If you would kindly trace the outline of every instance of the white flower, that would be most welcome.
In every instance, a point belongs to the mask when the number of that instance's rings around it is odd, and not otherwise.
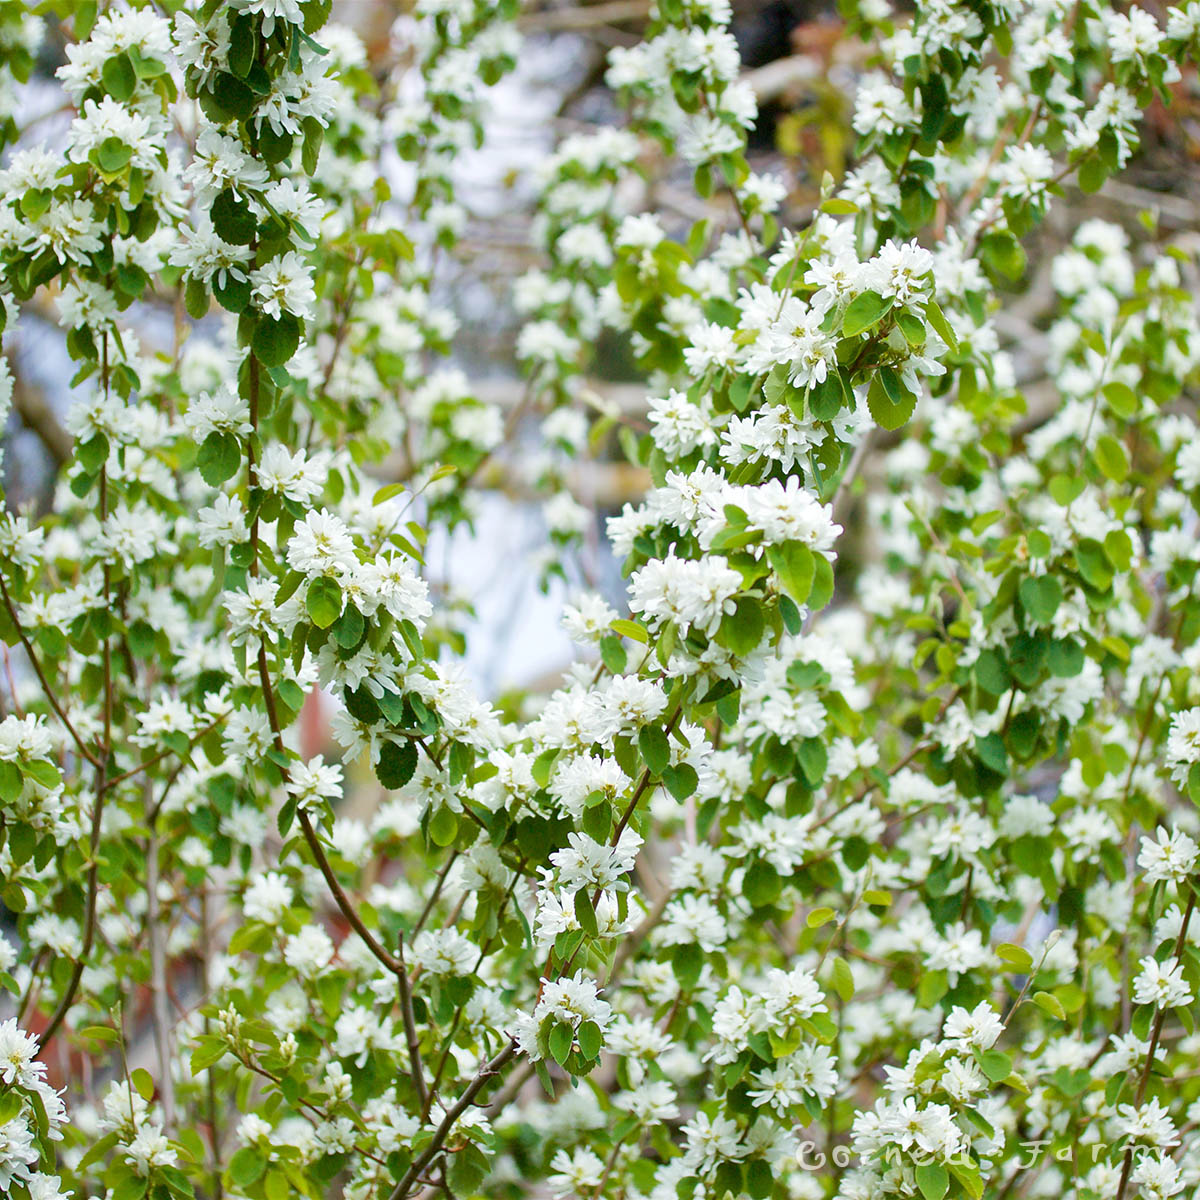
[[[337,764],[326,764],[319,754],[307,762],[295,763],[291,765],[286,787],[289,794],[295,798],[298,808],[306,811],[325,802],[334,803],[342,798],[342,767]]]
[[[1194,869],[1199,848],[1193,839],[1180,830],[1169,831],[1161,826],[1156,832],[1156,839],[1143,836],[1137,863],[1144,870],[1146,880],[1151,883],[1166,879],[1181,884]]]
[[[140,1128],[134,1138],[128,1144],[125,1151],[125,1158],[133,1167],[136,1174],[146,1178],[152,1169],[175,1165],[177,1156],[159,1126],[148,1122]]]
[[[284,961],[304,978],[315,978],[328,964],[333,955],[333,943],[323,929],[314,925],[307,925],[297,933],[289,937],[284,947]]]
[[[358,563],[354,550],[354,542],[345,524],[336,515],[324,510],[311,510],[297,526],[287,546],[287,561],[291,568],[306,575],[335,575],[352,572]]]
[[[480,949],[462,934],[452,928],[438,931],[424,930],[413,941],[409,954],[412,963],[435,975],[447,975],[460,976],[470,974],[480,956]]]
[[[1167,964],[1160,963],[1152,956],[1146,956],[1139,961],[1140,970],[1134,980],[1133,999],[1136,1004],[1152,1004],[1159,1008],[1164,1008],[1188,1005],[1192,1000],[1192,992],[1183,976],[1182,964],[1173,959]]]
[[[947,1040],[962,1047],[984,1050],[990,1049],[995,1043],[1003,1029],[1003,1023],[987,1001],[981,1001],[971,1012],[960,1006],[954,1007],[945,1022],[944,1035]]]
[[[1176,713],[1172,717],[1166,745],[1166,757],[1171,767],[1171,776],[1178,787],[1186,788],[1191,766],[1200,762],[1200,706]]]
[[[248,919],[261,921],[270,925],[279,924],[284,912],[293,902],[293,893],[284,876],[276,872],[268,871],[254,879],[243,895],[243,911]]]
[[[711,635],[715,632],[725,614],[733,611],[732,598],[742,587],[742,577],[717,555],[698,560],[679,559],[672,554],[665,559],[653,559],[633,575],[630,582],[631,606],[649,621],[654,629],[672,620],[687,628],[694,628]]]
[[[315,315],[316,296],[313,290],[310,268],[301,255],[294,251],[289,251],[250,273],[252,294],[264,313],[277,320],[286,312],[304,320],[311,320]]]
[[[21,1030],[15,1019],[11,1018],[0,1024],[0,1080],[7,1084],[27,1089],[36,1089],[40,1087],[46,1070],[45,1064],[34,1061],[38,1050],[37,1039]]]
[[[605,1177],[604,1162],[587,1148],[580,1148],[569,1154],[566,1150],[557,1150],[550,1163],[551,1175],[547,1181],[555,1196],[560,1198],[575,1197],[600,1187]]]

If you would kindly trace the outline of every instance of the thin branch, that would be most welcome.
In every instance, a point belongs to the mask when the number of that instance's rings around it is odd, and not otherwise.
[[[441,1151],[449,1134],[457,1120],[474,1102],[475,1098],[487,1084],[517,1053],[518,1045],[515,1039],[510,1039],[503,1049],[481,1067],[456,1103],[446,1113],[425,1151],[415,1159],[391,1193],[389,1200],[404,1200],[411,1192],[413,1186]]]
[[[423,1111],[427,1110],[429,1094],[426,1088],[417,1032],[413,1011],[411,989],[404,962],[403,951],[403,941],[401,937],[398,953],[398,961],[401,969],[397,977],[400,996],[402,1019],[406,1036],[412,1076]]]
[[[0,595],[20,641],[39,681],[49,704],[75,743],[81,755],[94,767],[99,767],[99,761],[86,745],[74,727],[56,698],[30,641],[23,629],[2,575],[0,575]]]
[[[173,1130],[175,1122],[174,1080],[171,1069],[169,1016],[167,1008],[167,969],[158,893],[159,875],[159,846],[155,828],[152,822],[146,852],[147,873],[146,878],[147,903],[145,926],[150,951],[151,969],[151,1012],[154,1042],[159,1062],[159,1086],[163,1110],[164,1126],[168,1132]],[[148,818],[152,807],[152,790],[148,778],[143,785],[143,805]]]
[[[70,459],[73,446],[73,438],[60,423],[54,411],[39,390],[31,386],[16,372],[12,370],[12,403],[23,424],[38,437],[58,468]]]
[[[1167,1005],[1158,1008],[1152,1030],[1145,1065],[1141,1074],[1135,1097],[1135,1106],[1141,1106],[1148,1086],[1160,1038],[1168,1010]],[[1174,948],[1174,961],[1182,963],[1182,953],[1186,944],[1189,924],[1196,906],[1196,882],[1189,879],[1189,897]],[[1121,1175],[1115,1200],[1123,1200],[1128,1185],[1135,1148],[1131,1142],[1124,1156]]]

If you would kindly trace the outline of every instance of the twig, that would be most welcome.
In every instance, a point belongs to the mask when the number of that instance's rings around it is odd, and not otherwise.
[[[0,595],[22,645],[38,679],[49,704],[64,726],[84,759],[94,767],[99,767],[99,761],[86,745],[72,724],[56,698],[29,639],[23,629],[2,575],[0,575]]]
[[[448,1136],[458,1118],[472,1105],[477,1095],[487,1084],[517,1053],[518,1045],[515,1039],[510,1039],[503,1049],[480,1068],[457,1102],[446,1113],[425,1151],[415,1159],[391,1193],[389,1200],[404,1200],[410,1193],[413,1185],[441,1151]]]
[[[410,983],[405,968],[403,953],[403,938],[400,939],[398,953],[398,961],[401,969],[397,977],[400,996],[401,1010],[408,1048],[412,1075],[420,1103],[423,1111],[427,1109],[429,1093],[426,1088],[418,1038],[413,1011]]]

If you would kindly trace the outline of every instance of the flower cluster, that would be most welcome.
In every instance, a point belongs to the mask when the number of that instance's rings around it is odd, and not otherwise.
[[[0,983],[16,1017],[0,1021],[0,1189],[21,1199],[319,1195],[410,1200],[422,1193],[623,1197],[1171,1197],[1200,1182],[1194,1142],[1200,772],[1200,438],[1189,395],[1200,373],[1195,247],[1157,227],[1083,219],[1041,267],[1052,307],[1033,328],[1005,304],[1027,274],[1026,244],[1069,180],[1094,193],[1137,152],[1139,113],[1178,82],[1200,47],[1200,10],[1009,2],[848,5],[865,66],[845,121],[854,161],[799,204],[791,180],[752,169],[745,142],[759,105],[740,63],[728,0],[656,0],[643,38],[610,51],[605,78],[629,119],[566,132],[522,186],[539,263],[512,283],[519,396],[506,410],[467,374],[452,281],[474,256],[469,155],[489,138],[491,98],[522,59],[516,3],[420,0],[371,48],[314,0],[211,1],[172,8],[74,5],[58,83],[69,118],[22,130],[13,91],[33,70],[37,23],[0,2],[0,289],[11,351],[33,323],[56,322],[75,370],[65,431],[74,444],[45,510],[0,516],[0,898],[16,925],[0,942]],[[600,532],[580,458],[612,456],[616,441],[637,491],[606,524],[618,587],[595,575],[562,616],[580,655],[551,685],[488,698],[471,680],[464,609],[425,554],[474,522],[496,486],[536,496],[547,533],[541,576],[574,575],[574,549]],[[612,346],[644,382],[644,413],[609,405],[593,385]],[[17,399],[17,351],[0,377],[0,409]]]

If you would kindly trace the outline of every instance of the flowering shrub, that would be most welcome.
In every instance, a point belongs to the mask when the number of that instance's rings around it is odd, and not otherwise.
[[[804,221],[781,220],[782,181],[750,171],[743,144],[757,113],[720,0],[659,0],[644,41],[611,52],[606,81],[627,102],[625,125],[566,137],[543,167],[535,231],[544,264],[515,283],[526,398],[508,418],[449,363],[458,323],[433,292],[438,256],[457,253],[465,222],[449,163],[483,138],[487,91],[519,57],[515,0],[422,0],[393,32],[405,68],[381,82],[324,0],[212,0],[181,8],[57,5],[73,34],[59,78],[72,110],[65,158],[3,124],[10,147],[0,181],[0,289],[10,326],[31,303],[55,314],[74,365],[73,450],[48,513],[0,517],[0,634],[13,652],[0,735],[0,897],[18,925],[0,944],[0,978],[15,1016],[0,1023],[0,1187],[18,1199],[436,1195],[635,1197],[1168,1197],[1200,1187],[1197,867],[1200,439],[1188,405],[1200,360],[1190,244],[1089,219],[1053,263],[1052,407],[1032,413],[995,323],[1026,272],[1026,243],[1067,183],[1095,192],[1137,152],[1139,114],[1178,80],[1197,49],[1200,7],[1119,13],[1096,1],[920,2],[910,17],[868,0],[847,15],[870,63],[854,103],[855,165]],[[648,422],[619,417],[621,448],[651,485],[607,525],[629,585],[622,608],[586,593],[563,616],[581,656],[557,690],[497,708],[475,695],[461,666],[463,632],[423,566],[427,538],[472,520],[489,466],[521,426],[541,431],[534,469],[556,546],[571,546],[590,519],[567,485],[594,432],[584,378],[601,333],[624,339],[648,383]],[[682,162],[710,207],[695,225],[650,207],[639,179]],[[39,26],[19,5],[1,4],[0,57],[17,81],[30,74]],[[298,717],[316,688],[332,700],[336,753],[305,749]],[[349,785],[381,796],[368,825],[338,813]],[[853,513],[875,549],[857,565],[838,557]],[[392,197],[382,162],[407,162],[412,193]],[[174,333],[149,319],[150,296],[175,302]],[[144,1005],[153,1046],[133,1045]]]

